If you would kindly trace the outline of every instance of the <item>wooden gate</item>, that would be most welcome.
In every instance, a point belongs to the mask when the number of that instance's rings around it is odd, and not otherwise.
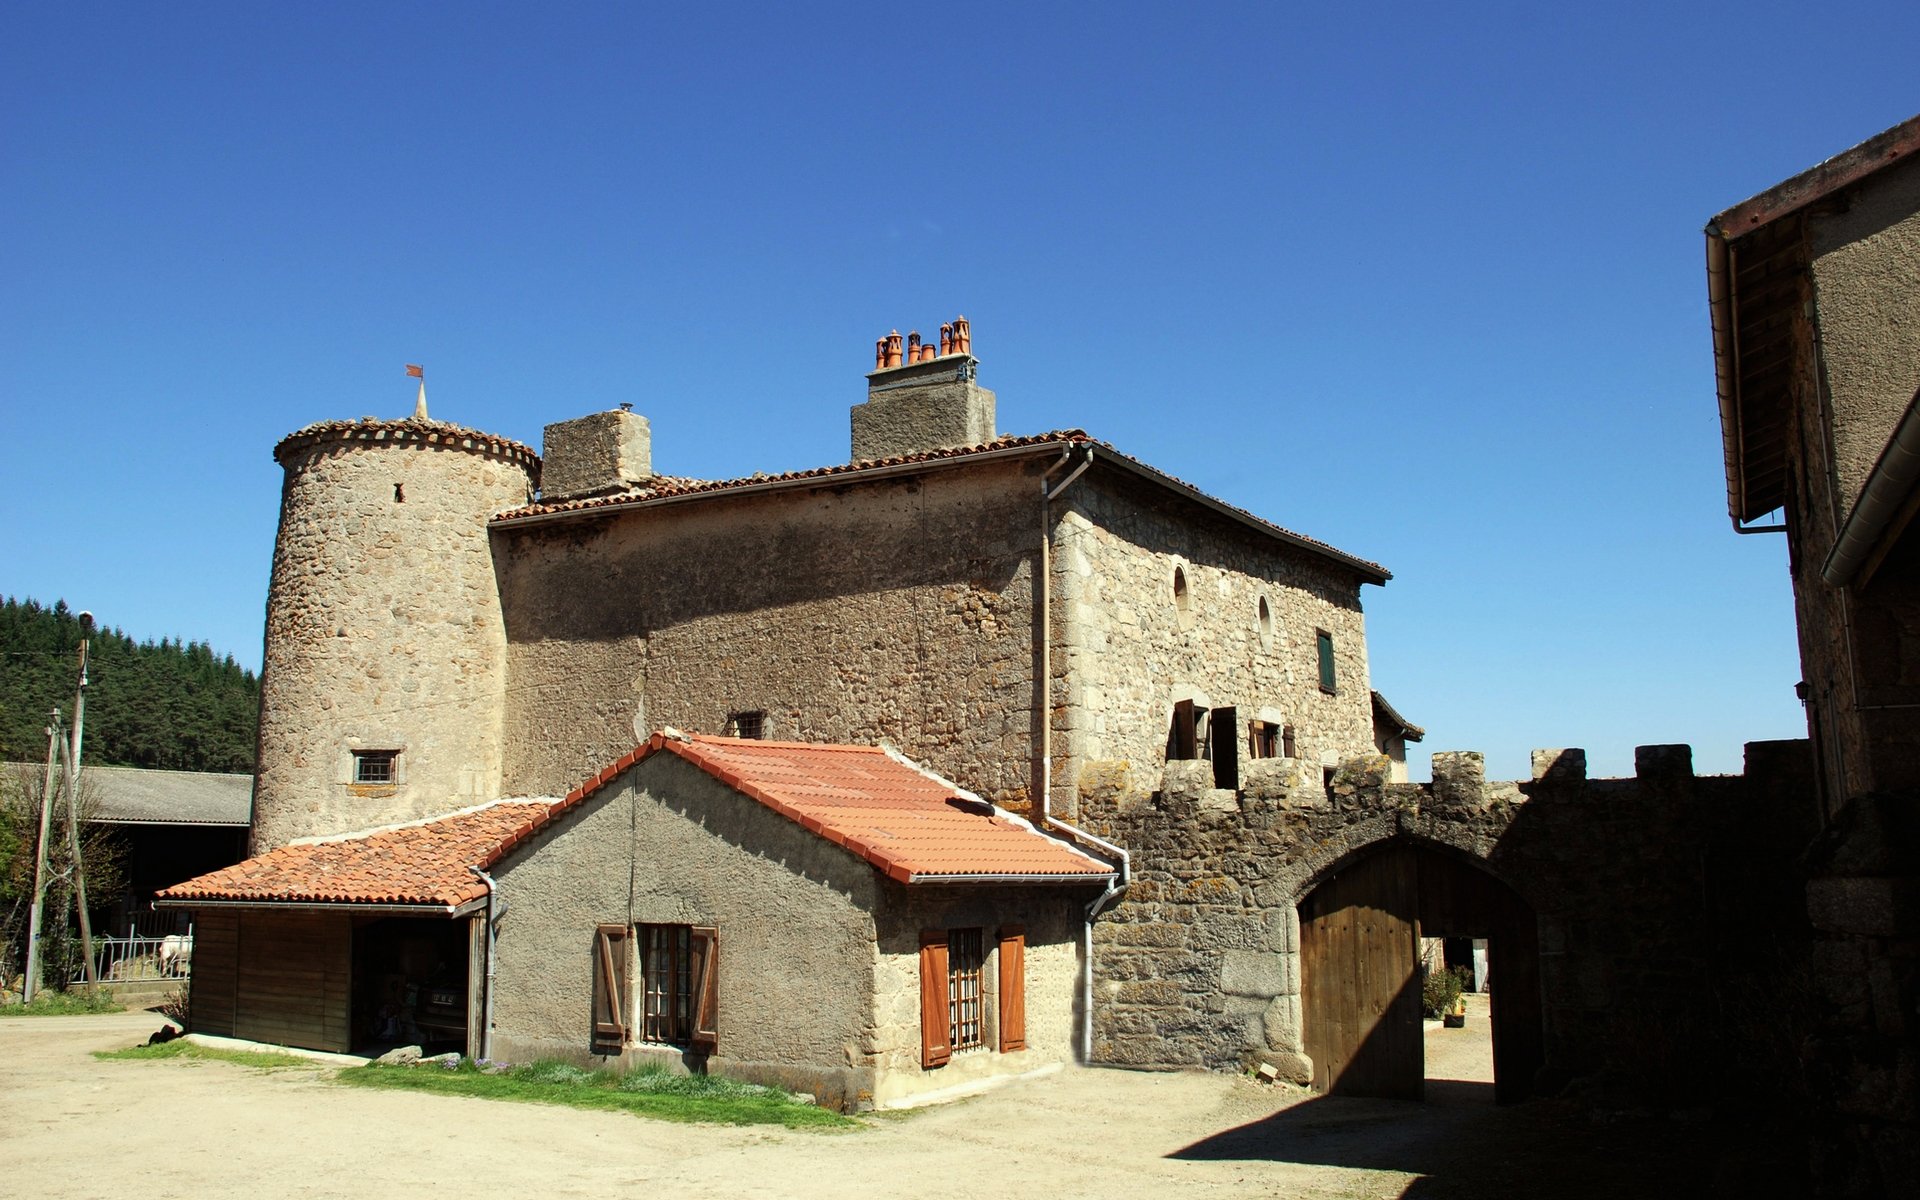
[[[1305,1051],[1314,1063],[1314,1088],[1336,1094],[1418,1099],[1423,1096],[1424,1072],[1418,948],[1420,936],[1483,937],[1489,940],[1496,1101],[1524,1099],[1543,1060],[1536,923],[1530,907],[1505,884],[1462,859],[1403,841],[1367,853],[1321,883],[1299,906]]]

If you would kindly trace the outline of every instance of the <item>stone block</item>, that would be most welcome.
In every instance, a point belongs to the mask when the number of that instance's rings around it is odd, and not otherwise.
[[[1283,1050],[1267,1049],[1256,1053],[1254,1067],[1271,1069],[1280,1081],[1304,1087],[1312,1084],[1313,1066],[1311,1058],[1296,1050]]]
[[[1229,995],[1269,998],[1290,992],[1289,970],[1284,956],[1270,952],[1246,950],[1226,950],[1222,956],[1221,987]]]
[[[1250,759],[1241,765],[1241,790],[1249,798],[1285,805],[1295,788],[1298,762],[1291,758]]]
[[[1437,750],[1433,756],[1433,798],[1445,804],[1477,806],[1487,790],[1487,757],[1476,750]]]
[[[1198,807],[1203,801],[1206,793],[1213,790],[1213,766],[1207,760],[1172,760],[1167,763],[1162,774],[1161,791],[1163,803],[1178,807]]]
[[[552,500],[618,492],[651,479],[650,428],[646,418],[625,410],[614,410],[547,425],[544,430],[541,487],[543,499]]]
[[[1270,1048],[1281,1050],[1298,1050],[1302,1044],[1301,1029],[1301,1004],[1299,995],[1276,995],[1269,1003],[1263,1016],[1263,1026],[1266,1043]]]
[[[1392,761],[1387,755],[1375,753],[1354,756],[1343,760],[1337,768],[1333,777],[1332,790],[1336,799],[1342,801],[1363,795],[1377,793],[1392,779]]]
[[[1693,777],[1692,747],[1688,744],[1641,745],[1635,748],[1635,776],[1644,779]]]
[[[1554,748],[1550,749],[1534,749],[1531,753],[1531,776],[1535,781],[1554,782],[1571,782],[1584,781],[1587,777],[1587,762],[1585,749],[1577,748]]]

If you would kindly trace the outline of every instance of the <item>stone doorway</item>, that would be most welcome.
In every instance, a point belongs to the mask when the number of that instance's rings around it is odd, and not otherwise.
[[[1323,879],[1299,904],[1303,1041],[1314,1066],[1314,1087],[1328,1093],[1418,1100],[1424,1098],[1424,1054],[1420,1006],[1420,937],[1487,938],[1496,1101],[1511,1102],[1528,1096],[1543,1058],[1536,919],[1530,907],[1510,887],[1462,856],[1405,839],[1363,852]]]

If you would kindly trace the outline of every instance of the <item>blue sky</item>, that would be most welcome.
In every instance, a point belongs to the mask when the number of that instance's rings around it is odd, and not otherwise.
[[[1422,749],[1483,749],[1493,776],[1524,776],[1530,746],[1585,745],[1596,773],[1630,773],[1635,743],[1691,741],[1701,771],[1738,771],[1744,740],[1804,735],[1783,541],[1732,534],[1725,513],[1700,230],[1710,215],[1920,110],[1911,63],[1920,5],[1749,4],[1735,12],[1685,5],[1119,5],[195,4],[11,5],[0,21],[0,436],[5,451],[0,592],[88,608],[137,637],[186,636],[257,666],[280,477],[270,446],[312,420],[410,412],[405,362],[426,363],[433,415],[537,444],[543,424],[629,401],[653,422],[656,469],[713,478],[842,462],[875,337],[967,314],[1005,433],[1077,427],[1263,516],[1389,566],[1395,580],[1366,592],[1374,685],[1431,734]]]

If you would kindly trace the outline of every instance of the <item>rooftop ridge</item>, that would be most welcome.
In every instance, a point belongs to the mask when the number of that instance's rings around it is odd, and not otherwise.
[[[328,442],[376,442],[394,444],[421,443],[492,454],[531,466],[537,474],[541,460],[535,451],[518,441],[456,424],[430,419],[384,419],[365,417],[356,420],[330,420],[313,423],[286,435],[274,446],[273,457],[284,465],[287,455],[312,445]]]

